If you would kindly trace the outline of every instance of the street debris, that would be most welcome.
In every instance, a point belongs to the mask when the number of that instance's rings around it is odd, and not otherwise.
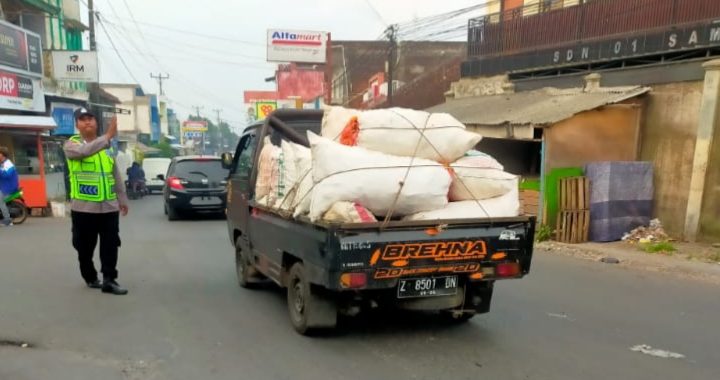
[[[654,242],[667,241],[671,239],[666,233],[659,219],[654,219],[650,221],[649,226],[640,226],[625,234],[622,238],[622,240],[630,243],[638,243],[645,244]]]
[[[620,260],[616,258],[612,257],[604,257],[600,259],[601,262],[609,264],[619,264],[620,262]]]
[[[570,317],[565,313],[545,313],[550,317],[561,319],[564,319],[573,322],[574,320],[574,319]]]
[[[644,344],[640,344],[630,348],[631,351],[640,352],[648,355],[657,357],[664,358],[680,359],[685,358],[685,355],[664,350],[660,349],[655,349],[648,345]]]
[[[34,347],[29,343],[25,342],[16,340],[4,339],[0,339],[0,348],[1,346],[12,347],[25,348]]]

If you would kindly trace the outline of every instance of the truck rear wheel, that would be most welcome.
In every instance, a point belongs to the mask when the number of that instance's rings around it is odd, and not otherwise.
[[[298,262],[293,265],[290,270],[287,293],[287,298],[290,317],[292,325],[297,332],[304,335],[308,335],[318,329],[327,329],[334,328],[337,323],[337,306],[335,302],[320,295],[312,289],[311,285],[307,280],[303,263]]]
[[[252,264],[247,256],[242,249],[239,239],[235,242],[236,258],[236,272],[239,286],[250,289],[255,287],[259,283],[263,282],[264,278]]]

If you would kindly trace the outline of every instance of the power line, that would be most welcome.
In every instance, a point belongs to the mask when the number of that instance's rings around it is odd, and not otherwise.
[[[144,37],[140,28],[128,3],[127,0],[122,0],[133,22],[141,37],[141,39],[147,48],[150,55],[153,60],[159,65],[161,69],[165,70],[159,60],[154,55],[152,48]]]
[[[260,56],[240,54],[231,50],[226,50],[214,49],[210,48],[205,45],[190,44],[184,41],[179,41],[173,40],[171,45],[180,45],[199,50],[204,50],[204,51],[220,53],[226,56],[229,55],[236,55],[236,56],[264,62],[266,62],[265,56]],[[151,40],[167,44],[169,39],[167,36],[160,36],[145,32],[140,32],[144,37]],[[106,21],[106,24],[113,26],[113,25],[117,26],[122,27],[122,23],[117,23]],[[135,34],[140,34],[136,32]]]
[[[370,0],[365,0],[365,1],[368,6],[374,13],[378,19],[383,25],[383,26],[387,27],[388,25],[387,23],[382,16],[378,11],[374,5],[372,4]]]
[[[216,40],[221,40],[239,43],[248,45],[257,46],[265,46],[265,43],[260,43],[221,36],[194,32],[168,27],[166,26],[137,21],[137,25],[138,24],[153,28],[160,29],[182,34],[185,36],[189,35]],[[125,18],[118,17],[117,19],[121,21],[133,21]]]
[[[99,13],[96,13],[98,23],[107,37],[115,52],[125,68],[130,76],[135,82],[137,84],[141,83],[135,77],[132,73],[129,67],[125,61],[123,57],[118,50],[114,42],[110,36],[101,18]]]

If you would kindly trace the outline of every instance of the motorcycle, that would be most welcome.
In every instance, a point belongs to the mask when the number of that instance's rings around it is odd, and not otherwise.
[[[136,200],[144,197],[144,196],[150,194],[145,184],[145,181],[139,181],[133,186],[129,181],[125,181],[126,191],[128,198],[132,200]]]
[[[18,225],[24,223],[28,216],[28,209],[23,198],[22,188],[14,193],[9,195],[5,197],[4,201],[7,206],[10,216],[12,223]]]

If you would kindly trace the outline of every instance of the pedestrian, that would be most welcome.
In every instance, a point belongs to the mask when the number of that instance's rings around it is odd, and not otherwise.
[[[0,212],[2,215],[0,221],[0,225],[5,226],[12,226],[12,220],[9,211],[5,202],[5,197],[12,195],[19,190],[19,182],[17,172],[13,163],[9,158],[9,149],[6,147],[0,146]]]
[[[127,170],[132,165],[133,159],[131,155],[127,151],[127,141],[118,141],[118,150],[117,155],[115,159],[116,165],[121,175],[124,184],[128,180],[127,175]]]
[[[70,182],[72,233],[72,244],[77,251],[81,275],[89,288],[99,288],[105,293],[123,295],[129,292],[117,283],[117,273],[118,250],[121,244],[119,233],[119,217],[121,213],[124,217],[128,212],[128,201],[124,185],[117,166],[108,151],[111,141],[117,134],[117,117],[113,118],[105,135],[98,136],[97,120],[93,112],[81,107],[75,113],[75,120],[79,135],[72,136],[64,145],[64,151],[67,159]],[[93,256],[99,238],[100,242],[100,259],[104,281],[100,282],[93,261]]]

